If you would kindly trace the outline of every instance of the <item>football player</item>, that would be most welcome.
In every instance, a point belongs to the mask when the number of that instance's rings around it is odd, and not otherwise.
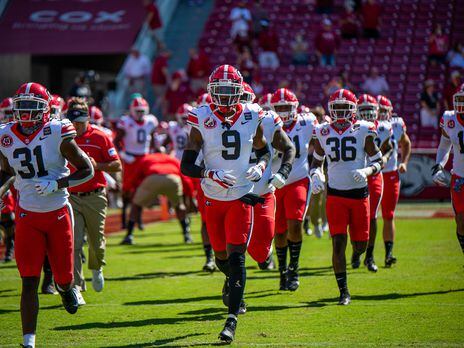
[[[22,279],[21,312],[24,346],[35,347],[35,335],[39,306],[37,293],[44,257],[48,256],[58,290],[61,296],[64,307],[72,315],[78,310],[78,302],[75,290],[72,286],[73,282],[73,237],[72,214],[66,188],[76,186],[85,182],[93,177],[93,167],[87,155],[81,151],[73,139],[77,133],[69,120],[50,120],[50,103],[52,98],[45,86],[31,82],[21,85],[13,98],[13,111],[16,122],[9,123],[0,129],[0,159],[1,163],[0,182],[0,196],[8,188],[13,176],[18,195],[16,213],[15,254],[18,268]],[[68,160],[77,170],[71,176],[66,165]]]
[[[154,115],[149,114],[149,108],[148,103],[143,97],[136,97],[131,102],[129,111],[130,115],[122,116],[117,124],[116,135],[114,141],[116,147],[123,162],[123,180],[122,187],[123,195],[122,222],[123,228],[126,228],[126,212],[128,205],[135,190],[132,177],[137,172],[138,162],[154,148],[154,134],[159,122]],[[128,233],[120,244],[133,244],[133,232],[134,226],[127,224]]]
[[[91,125],[102,131],[112,140],[113,140],[114,135],[112,130],[104,126],[104,117],[102,112],[101,109],[96,106],[90,106],[89,110],[89,114],[90,118],[89,121]]]
[[[453,149],[452,173],[450,186],[451,192],[452,205],[455,212],[456,229],[457,237],[463,252],[464,252],[464,83],[453,97],[453,106],[454,110],[445,111],[440,121],[440,125],[442,130],[442,134],[436,157],[436,163],[432,169],[433,181],[438,185],[447,187],[448,183],[444,172],[444,168],[448,160],[451,149]]]
[[[179,107],[175,115],[177,121],[169,121],[168,125],[168,137],[166,142],[173,143],[174,157],[180,160],[182,159],[183,151],[187,142],[190,130],[190,126],[187,124],[187,120],[189,112],[193,109],[191,105],[185,103]]]
[[[247,243],[253,223],[252,206],[262,200],[259,196],[251,194],[253,183],[259,181],[270,160],[270,152],[263,134],[262,120],[263,112],[258,104],[240,104],[240,97],[243,91],[243,79],[239,71],[231,65],[222,65],[211,73],[208,85],[208,91],[212,99],[212,104],[196,108],[189,115],[188,122],[192,127],[187,145],[182,158],[181,168],[184,175],[202,178],[201,185],[205,195],[205,203],[206,223],[210,240],[216,256],[216,265],[227,276],[223,294],[223,301],[228,307],[229,314],[224,327],[219,336],[222,341],[229,343],[234,339],[238,315],[241,307],[246,279],[245,258]],[[257,158],[257,164],[250,167],[249,162],[253,147]],[[203,154],[204,168],[195,164],[200,150]]]
[[[64,100],[61,96],[57,94],[53,94],[52,97],[51,105],[50,116],[53,119],[61,119],[62,115],[62,112],[65,105],[66,104]]]
[[[375,140],[376,144],[380,149],[383,156],[383,162],[387,163],[392,153],[392,147],[390,141],[392,135],[391,124],[386,120],[378,120],[378,104],[376,98],[367,94],[362,94],[359,98],[357,102],[356,119],[374,123],[377,133]],[[370,217],[369,240],[366,252],[364,263],[369,271],[373,272],[377,272],[378,268],[375,263],[373,255],[377,230],[377,215],[383,193],[383,176],[381,172],[368,177],[369,200],[370,210]],[[359,268],[361,259],[357,258],[352,258],[351,263],[354,269]],[[360,256],[354,252],[353,256]]]
[[[272,110],[271,100],[273,94],[271,93],[266,93],[260,98],[258,102],[264,111]]]
[[[334,272],[340,292],[339,305],[346,305],[350,303],[351,299],[347,284],[346,263],[345,255],[347,243],[347,231],[348,227],[355,257],[365,252],[369,236],[369,207],[367,177],[380,172],[382,165],[382,155],[375,143],[376,132],[374,124],[363,120],[352,123],[355,114],[357,102],[356,96],[350,91],[345,89],[340,89],[329,97],[328,107],[332,123],[320,125],[316,130],[316,137],[310,174],[311,174],[313,192],[317,194],[325,189],[325,178],[321,167],[325,156],[328,162],[328,177],[326,210],[332,241],[333,252],[332,259]],[[370,161],[366,167],[366,156]]]
[[[2,100],[0,104],[0,124],[7,123],[13,121],[13,101],[11,97]]]
[[[275,268],[272,256],[272,242],[274,238],[275,230],[275,188],[279,189],[283,187],[291,171],[293,162],[295,157],[295,148],[290,140],[282,128],[282,122],[279,116],[273,111],[269,110],[264,112],[262,123],[265,138],[271,143],[270,149],[272,158],[274,149],[280,152],[282,159],[281,164],[274,176],[269,165],[264,172],[262,178],[253,186],[253,193],[260,196],[264,199],[264,203],[259,203],[255,205],[253,209],[254,219],[253,230],[248,245],[248,252],[253,259],[258,262],[259,268],[263,270]],[[253,103],[256,98],[252,89],[248,84],[243,82],[244,92],[241,98],[241,103]],[[250,162],[250,166],[256,165],[256,157],[253,152]]]
[[[391,141],[393,146],[393,151],[390,158],[383,168],[384,189],[381,202],[381,206],[383,221],[383,236],[385,248],[385,267],[390,268],[397,260],[393,255],[393,248],[395,233],[394,214],[399,197],[400,191],[400,181],[399,174],[407,172],[407,166],[411,152],[411,143],[406,131],[406,127],[403,119],[399,116],[393,115],[393,109],[391,101],[387,98],[383,96],[377,96],[379,107],[379,119],[391,123],[392,133]],[[399,162],[398,153],[398,148],[401,148],[401,162]]]
[[[313,113],[297,114],[298,100],[294,93],[287,89],[281,88],[274,92],[271,101],[272,108],[283,121],[283,129],[295,146],[295,158],[292,168],[284,184],[275,191],[276,201],[276,229],[275,244],[279,267],[280,277],[280,290],[296,291],[299,286],[299,277],[298,273],[299,259],[302,243],[302,224],[309,203],[310,193],[310,188],[308,154],[309,147],[317,121]],[[272,167],[274,172],[281,165],[279,155],[273,159]],[[287,250],[289,251],[290,261],[287,268]]]

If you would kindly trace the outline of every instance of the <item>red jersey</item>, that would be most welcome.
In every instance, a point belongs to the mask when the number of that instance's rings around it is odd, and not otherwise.
[[[104,132],[93,126],[89,125],[86,132],[80,136],[76,137],[75,140],[79,146],[88,156],[93,158],[97,163],[114,161],[119,159],[117,152],[111,140]],[[69,192],[90,192],[102,187],[106,187],[107,184],[103,172],[99,170],[95,170],[95,174],[93,178],[85,183],[68,189]],[[71,174],[76,169],[70,165],[68,165],[71,170]]]

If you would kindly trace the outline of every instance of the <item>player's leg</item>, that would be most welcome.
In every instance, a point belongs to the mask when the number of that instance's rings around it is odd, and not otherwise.
[[[308,213],[306,215],[305,224],[309,214],[310,221],[314,227],[314,233],[317,238],[321,238],[323,233],[321,223],[322,205],[321,205],[323,193],[322,192],[317,194],[312,194],[311,196]]]
[[[203,247],[206,259],[205,263],[202,269],[207,272],[214,272],[216,269],[216,265],[214,259],[213,251],[207,230],[205,214],[205,197],[199,181],[200,180],[194,181],[196,187],[197,199],[197,206],[201,221],[201,235]]]
[[[455,219],[457,227],[456,229],[457,237],[461,247],[461,248],[464,253],[464,213],[462,212],[456,214]]]
[[[396,230],[394,218],[394,215],[400,192],[400,184],[399,175],[397,171],[384,173],[384,190],[381,203],[382,205],[383,229],[383,237],[385,248],[385,266],[389,267],[396,262],[396,257],[393,256],[393,249]]]
[[[451,182],[451,194],[452,204],[455,212],[456,230],[457,237],[463,252],[464,252],[464,186],[461,181],[457,183],[457,181],[464,180],[463,178],[460,178],[453,174]]]
[[[375,263],[374,258],[374,250],[377,231],[377,217],[378,211],[382,197],[383,189],[383,185],[382,174],[380,173],[374,177],[370,183],[369,188],[370,221],[369,224],[369,240],[364,261],[364,263],[367,267],[369,271],[373,272],[377,272],[378,268]]]
[[[345,198],[329,195],[327,195],[326,210],[330,233],[332,238],[332,262],[335,276],[340,293],[339,305],[346,305],[350,303],[350,296],[347,284],[346,259],[345,255],[347,242],[347,228],[350,220],[349,209]]]
[[[5,248],[6,246],[5,253],[4,262],[10,262],[12,259],[14,251],[14,235],[15,229],[14,214],[10,212],[5,213],[1,212],[0,229],[3,230],[5,238]]]
[[[276,253],[278,261],[278,267],[280,275],[280,290],[287,290],[287,253],[288,249],[287,228],[287,221],[285,215],[284,197],[286,191],[286,187],[284,187],[275,191],[276,202],[275,221],[275,238],[274,240]]]
[[[54,284],[53,273],[47,256],[46,255],[43,264],[43,278],[42,282],[41,291],[44,294],[54,295],[58,293],[55,288]]]
[[[74,280],[74,285],[79,293],[79,305],[85,305],[85,301],[80,291],[86,291],[86,286],[84,273],[83,268],[83,264],[81,255],[83,252],[83,247],[85,242],[86,226],[85,220],[82,211],[84,209],[83,204],[83,199],[76,195],[72,194],[70,197],[70,202],[73,207],[74,230],[74,274],[73,272]],[[89,252],[90,255],[90,249]]]

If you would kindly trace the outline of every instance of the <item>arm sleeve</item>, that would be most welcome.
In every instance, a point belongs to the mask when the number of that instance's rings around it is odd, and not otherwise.
[[[436,159],[436,163],[442,166],[443,167],[445,166],[448,160],[452,144],[450,139],[442,135],[440,141],[437,151]]]

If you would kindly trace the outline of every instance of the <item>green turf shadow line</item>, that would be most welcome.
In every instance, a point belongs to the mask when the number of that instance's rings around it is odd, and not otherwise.
[[[171,343],[188,338],[202,336],[207,334],[205,333],[195,333],[187,335],[169,338],[156,340],[151,342],[139,343],[132,344],[126,345],[117,345],[105,346],[101,346],[101,348],[127,348],[148,347],[165,346]],[[171,347],[180,347],[180,345],[175,345]]]
[[[201,270],[196,271],[191,271],[177,272],[171,271],[173,272],[157,272],[140,274],[132,276],[110,277],[105,277],[105,281],[130,281],[143,280],[161,278],[169,278],[185,276],[195,274],[199,274],[210,275],[210,273],[207,273]]]

